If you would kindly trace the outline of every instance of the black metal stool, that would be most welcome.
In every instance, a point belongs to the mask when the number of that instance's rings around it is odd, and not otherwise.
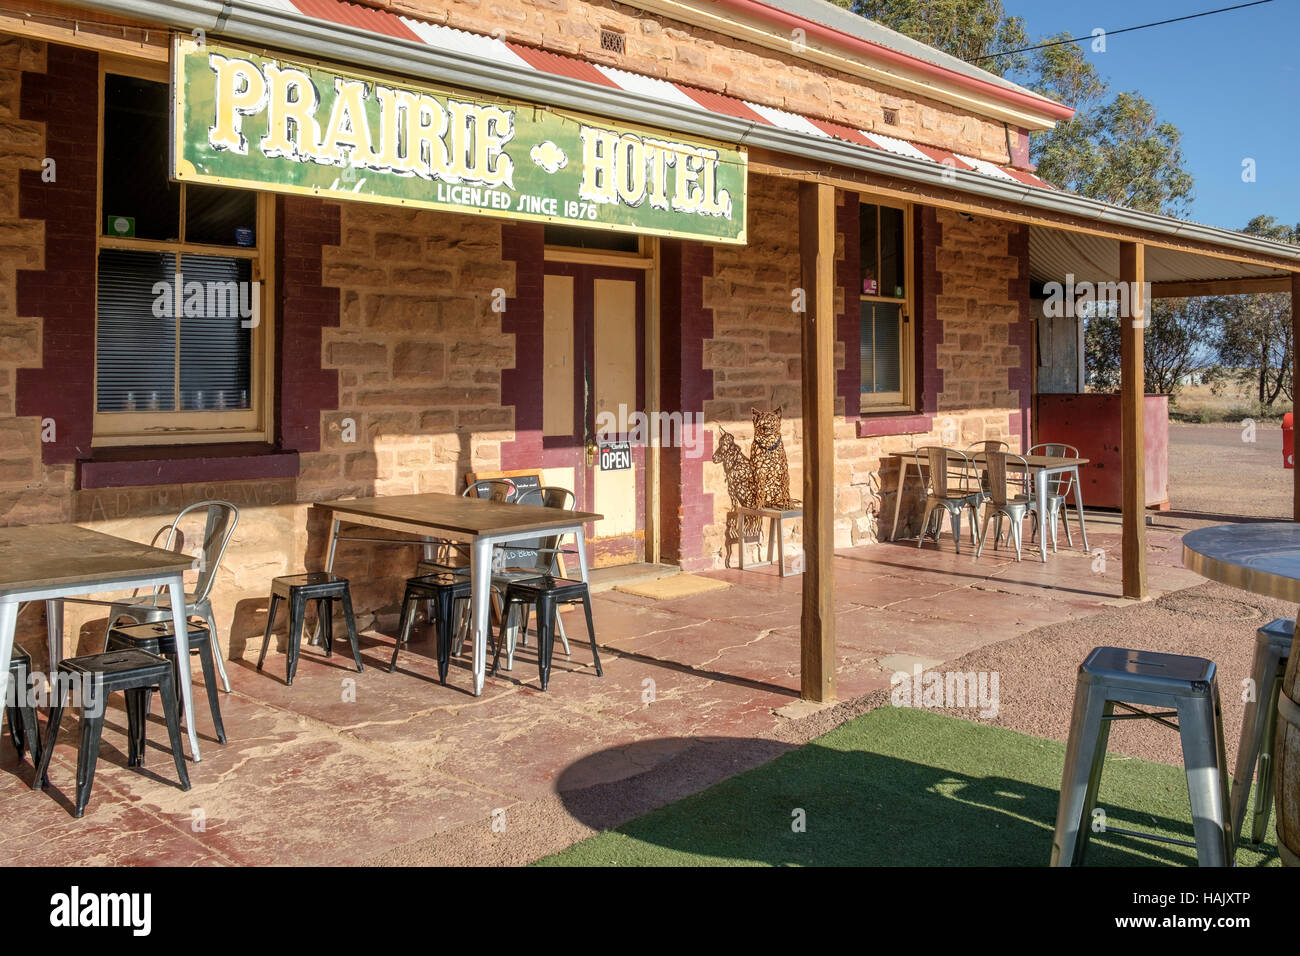
[[[172,622],[159,622],[116,627],[111,630],[106,645],[108,651],[135,648],[167,658],[177,669],[181,666],[177,656],[174,628]],[[216,676],[209,633],[206,627],[189,622],[188,629],[189,652],[199,657],[212,718],[218,741],[224,745],[227,741],[221,716]],[[177,672],[177,687],[179,693],[179,672]]]
[[[401,629],[395,645],[389,671],[394,672],[401,646],[408,643],[419,601],[431,601],[436,625],[439,680],[445,686],[448,671],[453,628],[453,609],[457,599],[468,599],[471,595],[471,583],[468,577],[453,573],[437,573],[410,578],[406,583],[401,615]]]
[[[9,670],[9,693],[12,703],[6,700],[6,713],[11,738],[20,762],[26,753],[30,753],[34,767],[39,765],[41,758],[41,740],[36,712],[31,692],[31,658],[23,648],[15,643],[12,648]],[[34,774],[31,789],[37,789],[41,774]]]
[[[128,767],[144,766],[148,703],[155,687],[159,689],[173,757],[182,789],[188,791],[190,784],[182,749],[178,701],[174,684],[174,664],[163,657],[132,648],[64,660],[58,665],[54,693],[56,697],[50,713],[46,742],[36,776],[44,779],[54,747],[69,691],[80,685],[82,708],[74,817],[82,818],[91,792],[108,696],[119,690],[125,692],[128,723]]]
[[[359,673],[363,671],[348,579],[325,572],[310,572],[304,574],[274,578],[266,629],[257,667],[262,670],[280,600],[288,600],[290,611],[290,626],[288,638],[286,673],[286,685],[292,685],[299,657],[299,647],[303,633],[306,604],[315,600],[327,657],[332,656],[333,634],[332,605],[336,600],[342,603],[354,660]]]
[[[507,641],[508,626],[513,605],[519,603],[535,606],[537,614],[538,655],[539,671],[542,691],[546,690],[549,682],[555,631],[555,621],[559,605],[583,604],[589,637],[598,677],[603,675],[595,638],[591,611],[589,590],[586,583],[544,575],[523,581],[511,582],[507,587],[501,615],[501,624],[493,661],[493,675],[497,673],[500,654]],[[526,630],[528,618],[524,617],[520,623],[521,630]]]

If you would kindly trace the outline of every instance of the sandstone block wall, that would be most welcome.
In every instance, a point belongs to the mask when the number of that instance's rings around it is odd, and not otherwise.
[[[1005,125],[928,98],[880,86],[823,68],[790,53],[783,53],[683,23],[661,19],[615,0],[365,0],[367,5],[486,35],[500,30],[508,40],[812,116],[998,162],[1010,162]],[[625,53],[617,54],[601,49],[601,29],[617,30],[625,35]],[[885,123],[885,109],[897,112],[896,126]]]

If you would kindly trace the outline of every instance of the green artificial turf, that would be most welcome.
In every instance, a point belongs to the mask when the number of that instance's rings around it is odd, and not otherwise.
[[[766,764],[539,861],[538,865],[600,866],[785,865],[964,865],[1043,866],[1048,865],[1065,748],[1063,744],[922,710],[884,707],[851,721],[829,733]],[[1107,758],[1098,802],[1113,826],[1193,839],[1183,768],[1112,755]],[[1092,833],[1086,865],[1195,865],[1193,849],[1143,841],[1118,834]],[[1242,846],[1236,859],[1239,866],[1278,865],[1272,820],[1262,847]],[[794,832],[795,810],[805,813],[806,832]]]

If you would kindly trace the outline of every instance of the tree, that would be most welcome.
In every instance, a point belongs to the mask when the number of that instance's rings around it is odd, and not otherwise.
[[[1145,365],[1144,388],[1147,393],[1176,396],[1194,375],[1209,373],[1214,367],[1219,331],[1232,306],[1225,296],[1153,300],[1148,307],[1144,336]],[[1089,317],[1085,326],[1085,360],[1089,375],[1089,384],[1100,391],[1114,391],[1120,386],[1120,320],[1107,313]]]
[[[1287,293],[1272,293],[1237,297],[1236,307],[1225,319],[1218,355],[1227,375],[1234,375],[1243,383],[1254,387],[1260,407],[1271,407],[1281,396],[1293,401],[1292,335],[1291,296]],[[1278,223],[1274,217],[1261,215],[1252,218],[1243,232],[1285,242],[1300,243],[1300,225],[1288,226]]]
[[[1124,92],[1108,98],[1108,85],[1088,59],[1081,43],[1066,42],[1068,33],[1049,37],[1039,43],[1058,43],[1033,52],[1032,58],[1019,51],[1028,46],[1023,19],[1007,16],[1000,0],[834,0],[839,5],[996,74],[1006,76],[1077,110],[1074,119],[1059,122],[1053,130],[1031,135],[1031,155],[1042,178],[1056,186],[1088,197],[1152,212],[1175,214],[1185,211],[1192,195],[1193,179],[1185,168],[1178,128],[1160,120],[1153,105],[1135,92]]]
[[[1007,17],[1000,0],[864,0],[832,0],[838,5],[912,38],[969,62],[978,62],[981,67],[1000,76],[1024,68],[1028,61],[1022,53],[985,60],[993,54],[1029,46],[1023,20],[1019,17]]]

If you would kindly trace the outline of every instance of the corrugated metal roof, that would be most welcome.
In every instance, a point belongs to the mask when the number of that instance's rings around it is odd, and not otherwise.
[[[682,134],[762,147],[774,152],[925,187],[941,187],[972,198],[975,209],[987,201],[1081,221],[1086,234],[1089,222],[1112,234],[1091,257],[1080,257],[1078,245],[1052,248],[1063,236],[1081,232],[1068,225],[1033,227],[1034,276],[1043,282],[1088,269],[1098,278],[1113,278],[1117,233],[1147,238],[1152,281],[1199,280],[1285,275],[1300,268],[1300,247],[1225,229],[1109,204],[1050,187],[1031,174],[953,154],[976,171],[950,167],[912,145],[878,133],[855,130],[819,117],[807,117],[824,136],[778,127],[740,101],[721,99],[740,106],[725,114],[683,103],[678,95],[661,95],[665,81],[600,67],[614,85],[589,83],[536,69],[494,39],[408,19],[402,21],[418,38],[414,41],[285,10],[288,0],[66,0],[69,4],[186,30],[196,22],[211,22],[209,33],[271,49],[286,49],[437,84],[450,83],[516,99],[625,119],[659,129],[680,129]],[[1213,253],[1168,251],[1162,248],[1168,242],[1206,245],[1214,250],[1255,259],[1255,264],[1238,264]],[[695,105],[686,87],[673,85]]]
[[[1074,276],[1076,281],[1103,282],[1119,282],[1120,258],[1119,243],[1112,239],[1033,225],[1030,230],[1030,263],[1031,279],[1036,282],[1064,282],[1067,276]],[[1145,252],[1146,280],[1152,283],[1271,277],[1283,274],[1278,270],[1246,263],[1203,256],[1150,245]]]

